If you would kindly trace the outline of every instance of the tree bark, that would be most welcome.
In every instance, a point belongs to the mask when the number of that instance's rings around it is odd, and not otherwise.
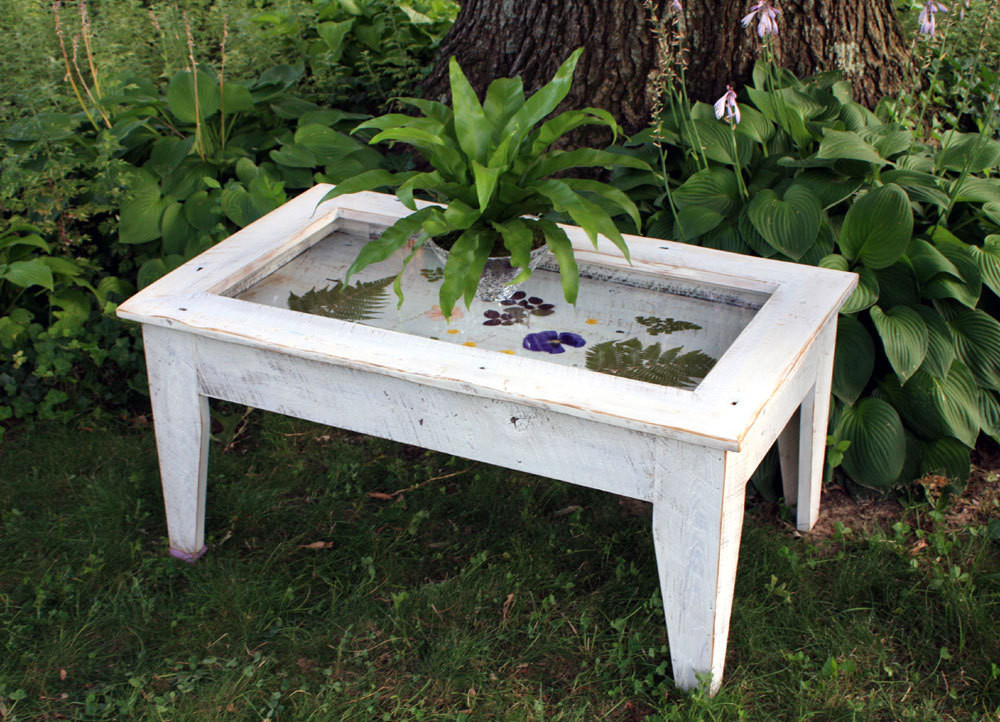
[[[437,64],[422,86],[426,97],[445,98],[448,94],[448,59],[454,54],[480,96],[493,78],[521,76],[529,93],[545,84],[575,47],[585,46],[570,94],[560,109],[592,105],[609,110],[630,134],[648,126],[656,92],[649,81],[658,68],[656,22],[643,0],[464,0],[453,28],[441,43]],[[776,61],[802,77],[823,70],[840,70],[853,82],[855,99],[871,108],[881,97],[897,93],[905,76],[910,54],[891,0],[781,0],[780,33],[773,41]],[[658,10],[666,36],[676,29],[687,52],[687,89],[691,98],[713,103],[729,84],[738,89],[749,80],[753,65],[762,50],[755,23],[744,29],[739,21],[749,10],[752,0],[683,0],[686,9],[676,17],[668,5]]]

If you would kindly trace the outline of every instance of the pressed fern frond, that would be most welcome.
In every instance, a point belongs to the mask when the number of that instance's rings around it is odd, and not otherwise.
[[[635,319],[639,324],[646,327],[647,333],[654,336],[662,334],[667,335],[678,331],[693,330],[699,330],[703,327],[695,323],[684,321],[679,321],[672,318],[663,318],[650,316],[644,317],[638,315]]]
[[[313,289],[300,296],[290,292],[287,306],[292,310],[331,317],[347,321],[363,321],[373,319],[388,300],[388,290],[395,277],[390,276],[385,278],[345,286],[343,282],[338,280],[333,285],[321,290]]]
[[[692,389],[711,370],[716,360],[699,350],[682,353],[684,347],[678,346],[662,352],[659,342],[644,348],[637,338],[620,341],[608,341],[596,344],[587,351],[586,367],[592,370],[650,383]]]

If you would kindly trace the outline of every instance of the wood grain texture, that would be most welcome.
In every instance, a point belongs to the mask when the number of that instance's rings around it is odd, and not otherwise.
[[[145,324],[143,335],[162,485],[171,553],[187,561],[194,561],[205,552],[204,529],[210,420],[207,396],[200,395],[196,369],[196,338],[191,335]]]

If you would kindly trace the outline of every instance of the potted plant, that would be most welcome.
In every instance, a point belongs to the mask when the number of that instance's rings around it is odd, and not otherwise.
[[[640,221],[636,205],[621,191],[597,180],[552,176],[570,168],[623,166],[651,170],[643,160],[591,147],[566,151],[550,147],[567,132],[586,125],[607,126],[617,139],[619,127],[608,111],[594,108],[567,111],[545,120],[568,93],[582,48],[577,50],[564,62],[549,83],[527,98],[520,78],[499,78],[490,84],[482,104],[454,57],[450,63],[452,106],[424,99],[405,98],[401,101],[419,110],[421,115],[388,114],[360,123],[353,132],[371,128],[378,131],[369,142],[404,142],[414,147],[434,170],[393,173],[383,170],[368,171],[341,183],[323,199],[385,187],[395,188],[398,199],[412,212],[387,229],[380,238],[365,245],[347,272],[347,278],[369,265],[386,259],[413,239],[413,249],[403,267],[424,244],[434,238],[448,249],[439,296],[442,313],[448,318],[459,297],[470,305],[490,257],[507,256],[502,263],[516,270],[510,284],[523,282],[530,274],[532,249],[548,247],[559,264],[565,300],[574,304],[580,280],[569,237],[549,217],[553,212],[566,215],[582,228],[596,247],[598,233],[610,239],[628,259],[627,247],[611,216],[628,215],[639,233]],[[413,194],[422,190],[440,205],[417,208]],[[403,298],[397,276],[396,293]]]

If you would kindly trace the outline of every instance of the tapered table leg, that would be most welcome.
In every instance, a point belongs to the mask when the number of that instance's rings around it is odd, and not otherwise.
[[[675,683],[684,690],[696,687],[710,674],[709,691],[713,695],[721,686],[728,635],[743,518],[746,479],[732,479],[733,472],[727,469],[728,452],[683,445],[679,451],[673,449],[659,462],[653,504],[653,536]]]
[[[200,395],[195,364],[194,336],[149,324],[143,326],[145,350],[171,555],[189,562],[199,559],[207,549],[204,543],[204,525],[210,421],[207,397]]]
[[[799,409],[791,418],[778,439],[782,481],[786,503],[797,508],[797,530],[810,531],[818,519],[824,465],[836,332],[836,316],[821,331],[816,342],[819,348],[816,376],[817,380],[807,393]]]

